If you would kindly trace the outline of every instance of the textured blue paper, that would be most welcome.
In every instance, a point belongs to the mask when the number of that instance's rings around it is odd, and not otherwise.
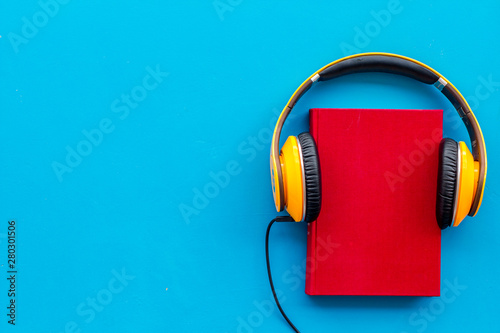
[[[304,295],[305,224],[277,225],[272,232],[271,253],[276,286],[283,292],[283,306],[302,332],[491,332],[500,330],[497,317],[500,235],[497,210],[500,201],[498,165],[499,148],[500,90],[498,1],[372,1],[367,3],[289,1],[285,4],[260,1],[132,1],[91,3],[82,1],[30,1],[2,3],[0,14],[0,263],[0,322],[1,332],[290,332],[272,303],[264,262],[264,236],[266,224],[275,214],[269,179],[269,147],[271,130],[279,112],[297,86],[316,69],[342,56],[356,52],[383,51],[411,56],[439,70],[461,90],[473,107],[485,135],[489,159],[488,178],[482,207],[475,219],[467,218],[459,228],[442,233],[442,298],[387,297],[311,297]],[[405,78],[376,74],[351,76],[317,86],[300,101],[286,125],[282,137],[308,130],[307,110],[312,107],[400,108],[444,108],[444,135],[468,142],[465,129],[447,101],[436,90]],[[14,218],[17,224],[16,326],[7,324],[7,222]]]

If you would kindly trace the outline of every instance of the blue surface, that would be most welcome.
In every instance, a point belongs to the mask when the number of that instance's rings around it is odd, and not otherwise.
[[[298,0],[283,4],[233,0],[195,2],[131,1],[100,4],[74,0],[58,7],[42,5],[51,1],[3,2],[0,14],[0,138],[2,157],[0,164],[0,279],[1,332],[290,332],[271,301],[264,260],[264,235],[267,222],[275,215],[269,179],[269,137],[275,118],[295,88],[312,72],[329,62],[350,53],[372,51],[394,52],[415,58],[441,71],[469,98],[485,135],[489,157],[488,180],[482,207],[476,218],[442,234],[442,287],[448,298],[382,297],[306,297],[301,264],[305,258],[306,232],[305,225],[279,225],[272,231],[272,263],[277,286],[284,293],[283,305],[302,332],[441,332],[500,331],[500,323],[496,317],[500,289],[497,283],[500,227],[496,210],[500,202],[498,163],[499,149],[500,91],[498,1],[473,2],[371,1],[369,5],[340,2],[313,4]],[[438,108],[445,109],[444,134],[468,142],[467,134],[443,97],[434,89],[406,79],[382,75],[357,75],[318,86],[304,97],[287,123],[284,136],[307,130],[307,110],[311,107]],[[7,324],[7,220],[16,219],[17,236],[16,327]],[[204,200],[195,194],[206,189],[211,194]],[[221,171],[230,169],[231,175],[222,178]],[[458,283],[461,289],[449,289],[449,284]],[[132,93],[138,102],[124,100]],[[212,177],[217,174],[221,177],[217,186]],[[391,8],[390,16],[379,14]]]

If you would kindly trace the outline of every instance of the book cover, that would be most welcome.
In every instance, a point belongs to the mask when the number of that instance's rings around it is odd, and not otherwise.
[[[442,137],[442,110],[382,110],[360,109],[310,109],[310,131],[317,144],[322,176],[322,209],[317,221],[309,223],[308,230],[306,293],[310,295],[385,295],[440,296],[440,253],[441,231],[437,225],[435,214],[439,143]]]

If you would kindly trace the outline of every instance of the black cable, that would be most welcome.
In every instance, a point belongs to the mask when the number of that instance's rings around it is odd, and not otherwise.
[[[270,266],[269,253],[269,237],[271,226],[276,222],[291,222],[295,221],[290,217],[286,216],[279,216],[272,220],[267,227],[265,243],[266,260],[267,266],[267,270],[270,284],[273,295],[277,306],[282,315],[287,322],[296,333],[300,333],[301,332],[297,329],[286,315],[280,304],[276,294],[272,278]]]

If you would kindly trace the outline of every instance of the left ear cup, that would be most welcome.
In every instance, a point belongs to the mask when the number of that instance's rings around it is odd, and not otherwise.
[[[287,211],[294,220],[298,222],[303,220],[305,207],[304,202],[305,191],[304,190],[303,173],[300,148],[297,137],[291,135],[286,141],[281,150],[279,158],[281,166],[284,194],[283,203]]]
[[[305,213],[304,222],[310,222],[316,220],[319,215],[321,208],[321,189],[321,176],[319,158],[316,145],[314,140],[310,133],[306,132],[299,134],[298,138],[301,150],[304,171],[305,185]]]

